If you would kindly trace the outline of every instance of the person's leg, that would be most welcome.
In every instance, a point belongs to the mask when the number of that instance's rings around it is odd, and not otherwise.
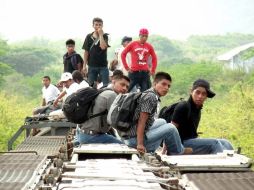
[[[143,92],[148,89],[149,74],[148,72],[143,71],[139,73],[139,80],[138,78],[140,87],[141,92]]]
[[[181,140],[178,131],[175,126],[169,123],[162,119],[157,119],[159,120],[155,120],[154,124],[152,126],[148,131],[146,134],[145,145],[146,148],[148,152],[153,152],[159,147],[162,142],[163,141],[164,141],[167,147],[167,153],[172,155],[183,154],[184,152],[184,148],[181,142]]]
[[[223,150],[234,150],[233,147],[229,141],[225,139],[216,139],[219,140],[223,147]]]
[[[183,144],[184,144],[185,147],[191,147],[193,150],[193,154],[215,154],[219,152],[223,152],[223,147],[219,140],[215,139],[207,138],[194,138],[192,139],[184,140]]]
[[[38,107],[33,110],[33,115],[44,114],[48,108],[49,107],[47,104],[46,106],[42,106]]]
[[[124,143],[120,140],[116,138],[111,135],[105,134],[89,135],[88,135],[84,133],[81,132],[77,135],[79,135],[78,140],[80,144],[97,143],[115,143],[122,144]]]
[[[136,77],[137,73],[135,72],[130,72],[128,75],[128,76],[130,80],[129,90],[127,91],[131,92],[131,91],[136,84],[137,84],[137,80]]]
[[[148,89],[152,87],[152,84],[150,75],[149,75],[148,79],[147,83],[148,81],[147,85],[149,85],[147,87]]]
[[[79,137],[80,129],[77,123],[76,130],[76,134],[73,141],[74,146],[78,146],[80,144],[79,141]]]
[[[100,67],[100,76],[103,83],[103,87],[107,86],[109,82],[109,71],[107,67]]]
[[[90,85],[94,85],[95,81],[97,81],[98,76],[99,72],[99,69],[97,67],[93,67],[89,66],[88,71],[88,80],[90,84]]]

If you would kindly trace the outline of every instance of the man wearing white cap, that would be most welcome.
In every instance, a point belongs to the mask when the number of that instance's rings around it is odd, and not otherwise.
[[[79,83],[78,85],[75,81],[74,83],[73,79],[72,74],[68,72],[66,72],[61,75],[61,77],[60,82],[63,83],[64,89],[61,93],[56,99],[53,104],[56,108],[58,101],[66,95],[66,97],[67,97],[78,90],[79,89],[80,89]]]

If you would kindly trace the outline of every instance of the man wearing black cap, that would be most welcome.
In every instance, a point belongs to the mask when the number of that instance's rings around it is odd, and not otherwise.
[[[191,147],[193,150],[193,154],[215,154],[219,152],[223,152],[223,150],[233,150],[233,148],[229,141],[222,139],[202,138],[198,138],[197,130],[201,116],[201,110],[206,99],[208,98],[212,98],[216,95],[210,88],[209,82],[203,79],[197,79],[193,84],[189,99],[178,104],[175,109],[173,114],[171,123],[175,125],[178,129],[182,142],[185,147]]]
[[[118,63],[116,67],[116,70],[122,70],[125,75],[127,76],[128,74],[127,69],[126,71],[122,62],[121,55],[121,54],[125,47],[132,41],[132,37],[124,36],[121,41],[122,46],[119,50],[118,53],[117,57],[118,55]],[[127,62],[130,63],[130,56],[127,56],[127,60],[128,58]]]

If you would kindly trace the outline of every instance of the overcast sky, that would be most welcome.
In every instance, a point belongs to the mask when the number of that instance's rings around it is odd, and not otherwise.
[[[250,33],[254,34],[254,13],[253,9],[254,5],[254,0],[124,0],[50,0],[0,0],[0,35],[9,41],[13,41],[37,37],[43,37],[56,40],[66,38],[84,38],[86,34],[92,31],[92,19],[95,17],[101,17],[104,21],[104,31],[110,33],[112,39],[120,38],[125,35],[134,36],[138,36],[138,30],[143,27],[148,28],[150,34],[157,34],[168,37],[171,39],[184,39],[193,34],[207,35],[208,34],[223,34],[230,32]]]

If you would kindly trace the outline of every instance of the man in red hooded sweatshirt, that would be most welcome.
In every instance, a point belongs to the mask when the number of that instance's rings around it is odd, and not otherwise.
[[[131,42],[128,45],[123,51],[121,55],[122,62],[125,68],[128,72],[128,75],[130,79],[130,81],[129,92],[137,83],[140,87],[141,93],[149,88],[149,85],[150,75],[154,75],[157,65],[157,58],[154,49],[151,44],[147,43],[148,35],[149,33],[147,29],[143,28],[139,30],[139,40]],[[131,56],[131,62],[129,67],[126,61],[126,56],[129,52]],[[152,61],[151,65],[149,65],[150,58]]]

